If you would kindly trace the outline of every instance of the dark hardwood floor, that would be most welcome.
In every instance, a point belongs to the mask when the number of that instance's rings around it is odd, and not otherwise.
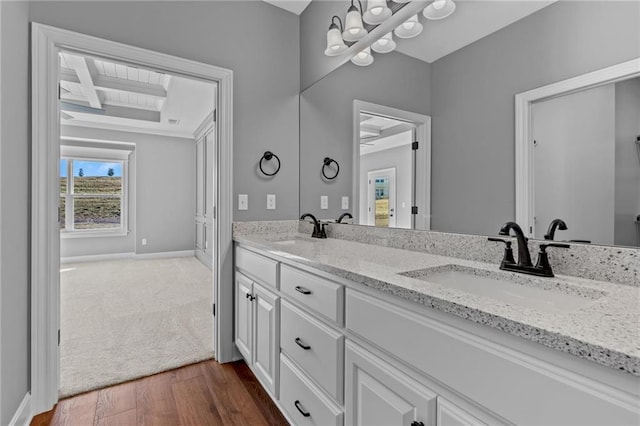
[[[109,425],[127,426],[140,425],[174,426],[179,425],[288,425],[285,419],[244,362],[221,364],[210,360],[133,381],[86,393],[62,400],[51,411],[38,415],[31,421],[31,426],[66,425],[72,426]]]

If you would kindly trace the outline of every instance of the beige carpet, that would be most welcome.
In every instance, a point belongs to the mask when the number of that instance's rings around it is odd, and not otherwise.
[[[61,265],[61,333],[60,356],[61,386],[59,392],[61,398],[163,371],[213,357],[212,318],[212,273],[194,257],[182,258],[143,260],[122,260],[68,264]]]

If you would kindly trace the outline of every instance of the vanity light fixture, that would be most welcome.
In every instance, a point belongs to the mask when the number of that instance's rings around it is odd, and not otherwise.
[[[423,11],[423,16],[430,20],[438,20],[443,19],[449,16],[454,12],[456,8],[456,4],[451,0],[436,0],[429,4]]]
[[[392,15],[392,11],[387,5],[386,0],[368,0],[367,9],[363,15],[363,19],[366,23],[374,25],[382,23]]]
[[[387,53],[392,51],[396,49],[396,44],[393,38],[392,32],[389,32],[371,45],[372,50],[378,53]]]
[[[394,32],[397,37],[406,39],[413,38],[417,36],[422,32],[423,28],[422,24],[418,21],[418,15],[416,14],[411,17],[404,22],[395,29]]]
[[[328,56],[337,56],[343,53],[348,48],[344,42],[342,36],[343,26],[340,17],[334,15],[332,18],[332,22],[327,33],[327,47],[324,53]],[[338,19],[339,26],[335,23],[335,19]]]
[[[367,47],[352,57],[351,62],[359,66],[367,66],[373,63],[374,59],[371,53],[371,48]]]
[[[355,6],[353,0],[351,0],[351,5],[348,10],[345,21],[345,27],[341,37],[346,41],[355,42],[363,38],[368,32],[364,28],[362,18],[362,3],[358,0],[361,9],[359,9]]]
[[[358,6],[352,0],[344,21],[338,16],[333,15],[327,34],[327,44],[324,54],[331,57],[341,55],[379,25],[383,23],[412,0],[367,0],[367,8],[364,12],[361,0],[357,0]],[[400,38],[414,38],[422,32],[423,27],[418,18],[418,14],[415,14],[397,27],[374,42],[366,45],[351,58],[351,62],[359,66],[367,66],[373,62],[372,50],[378,53],[386,53],[395,50],[397,44],[393,39],[393,34]],[[433,0],[430,4],[422,10],[422,14],[428,19],[433,20],[443,19],[452,14],[456,8],[454,0]]]

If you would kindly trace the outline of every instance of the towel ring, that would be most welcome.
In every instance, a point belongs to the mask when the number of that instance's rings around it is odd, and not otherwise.
[[[260,170],[264,175],[268,176],[272,176],[276,175],[279,171],[281,166],[281,163],[279,157],[275,154],[270,151],[265,151],[261,159],[260,158],[259,166]],[[262,162],[265,160],[268,161],[273,160],[271,159],[275,157],[278,163],[276,170],[272,173],[267,173],[263,168]]]
[[[339,165],[336,160],[332,159],[328,157],[325,157],[323,161],[322,172],[322,174],[326,179],[331,180],[335,179],[338,176],[340,169]],[[334,175],[331,177],[327,176],[325,172],[325,168],[331,165],[331,163],[335,163],[336,167],[336,171]]]

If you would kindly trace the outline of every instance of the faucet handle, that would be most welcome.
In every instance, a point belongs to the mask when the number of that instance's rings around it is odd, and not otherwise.
[[[515,260],[513,254],[512,245],[512,241],[504,240],[506,239],[492,237],[488,237],[488,241],[501,242],[505,244],[505,249],[503,259],[501,263],[502,265],[509,264],[515,264]]]
[[[568,244],[558,243],[549,243],[545,244],[540,244],[540,252],[542,253],[546,253],[546,248],[551,247],[564,248],[568,248],[572,247]]]
[[[511,248],[512,242],[501,238],[492,237],[488,237],[488,241],[499,242],[501,242],[505,244],[507,248]]]

